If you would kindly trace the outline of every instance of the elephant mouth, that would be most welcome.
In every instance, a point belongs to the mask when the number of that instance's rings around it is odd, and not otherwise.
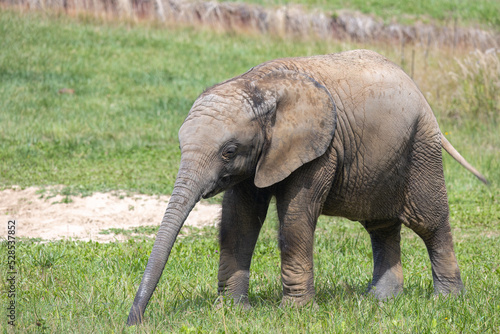
[[[207,199],[212,197],[218,194],[224,190],[225,189],[216,188],[218,189],[215,189],[209,192],[203,194],[202,197],[203,199]]]
[[[228,188],[231,184],[231,178],[229,175],[225,175],[219,179],[211,190],[207,190],[202,196],[203,200],[204,199],[210,198],[222,192]]]

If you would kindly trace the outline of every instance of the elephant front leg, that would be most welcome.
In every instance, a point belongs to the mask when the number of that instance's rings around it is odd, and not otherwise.
[[[403,275],[401,261],[400,239],[401,223],[398,221],[371,221],[362,223],[370,235],[372,245],[373,257],[373,279],[368,288],[368,293],[372,294],[380,300],[384,300],[393,297],[403,291]]]
[[[257,239],[262,225],[265,219],[271,195],[264,190],[258,189],[249,182],[245,182],[230,189],[225,193],[222,208],[222,215],[220,227],[220,258],[218,276],[218,293],[222,302],[223,297],[231,297],[235,303],[243,305],[245,308],[250,307],[248,299],[248,291],[251,260]]]
[[[280,220],[279,244],[281,252],[281,274],[283,289],[283,296],[281,307],[296,306],[303,306],[313,301],[315,295],[314,282],[313,250],[314,234],[316,223],[320,210],[320,204],[310,204],[304,207],[291,205],[291,203],[283,203],[278,200],[278,212]]]

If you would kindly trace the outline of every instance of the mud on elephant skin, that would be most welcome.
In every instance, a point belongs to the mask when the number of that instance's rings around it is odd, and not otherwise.
[[[282,265],[283,305],[304,305],[314,299],[313,261],[313,235],[319,214],[345,217],[363,224],[371,238],[374,262],[373,279],[369,289],[377,298],[384,299],[401,293],[403,285],[400,248],[400,231],[402,223],[417,233],[424,241],[431,261],[435,292],[445,294],[461,291],[463,286],[453,247],[441,152],[442,147],[482,181],[487,180],[462,158],[441,133],[432,110],[412,80],[400,68],[377,53],[365,50],[356,50],[343,53],[309,57],[278,59],[261,64],[241,75],[211,87],[197,98],[179,132],[181,161],[173,192],[160,227],[146,268],[128,318],[129,326],[142,321],[145,309],[162,273],[179,230],[197,201],[224,191],[220,229],[220,260],[218,276],[218,293],[248,307],[248,287],[252,254],[271,199],[275,196],[279,220],[279,241]]]

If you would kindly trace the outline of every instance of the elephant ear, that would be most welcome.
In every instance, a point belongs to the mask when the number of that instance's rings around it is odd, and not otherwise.
[[[328,91],[324,86],[305,74],[289,71],[272,72],[254,83],[261,95],[266,97],[261,113],[265,119],[266,135],[266,143],[257,164],[254,184],[260,188],[268,187],[283,180],[298,168],[324,154],[332,141],[336,126],[336,108],[333,99]]]

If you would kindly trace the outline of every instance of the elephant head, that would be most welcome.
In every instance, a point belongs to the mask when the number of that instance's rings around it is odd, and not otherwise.
[[[217,85],[202,93],[195,102],[179,131],[181,161],[173,192],[162,221],[139,288],[128,317],[128,326],[142,321],[145,309],[161,275],[179,231],[188,215],[198,201],[215,195],[242,181],[253,178],[256,187],[265,188],[281,181],[302,165],[324,154],[332,141],[336,125],[336,110],[334,102],[328,91],[323,85],[304,74],[288,70],[255,68],[240,76]]]

